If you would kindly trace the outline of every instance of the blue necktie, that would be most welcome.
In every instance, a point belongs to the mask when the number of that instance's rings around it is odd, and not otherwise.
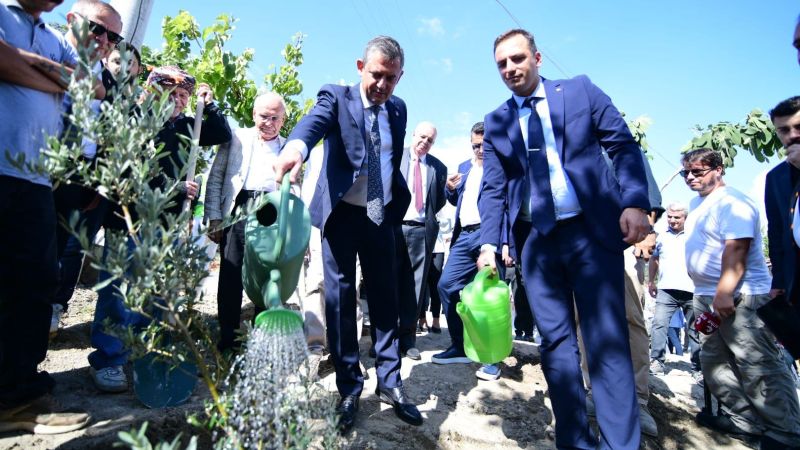
[[[381,224],[384,218],[384,197],[380,158],[381,143],[378,116],[380,109],[380,105],[374,105],[369,108],[371,121],[371,129],[369,135],[369,141],[367,151],[367,199],[366,206],[368,218],[377,225]]]
[[[528,122],[528,149],[528,162],[529,168],[528,173],[530,185],[530,204],[532,220],[532,225],[543,235],[547,235],[555,226],[555,209],[549,175],[549,166],[546,155],[544,136],[540,119],[535,107],[536,98],[531,97],[526,99],[522,105],[531,107],[531,113]]]

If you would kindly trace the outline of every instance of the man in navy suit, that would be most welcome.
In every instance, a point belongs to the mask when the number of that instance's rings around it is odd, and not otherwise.
[[[496,252],[502,244],[503,212],[507,207],[512,230],[511,243],[517,250],[528,295],[542,338],[542,362],[556,421],[556,445],[560,448],[597,448],[598,442],[589,427],[576,338],[575,307],[587,350],[587,359],[601,437],[600,448],[639,449],[640,427],[625,312],[623,249],[644,239],[650,230],[646,212],[650,205],[640,149],[611,100],[585,76],[555,81],[545,80],[537,73],[542,60],[531,33],[515,28],[495,39],[495,60],[499,74],[514,96],[485,117],[484,154],[484,187],[481,196],[481,252],[477,264],[495,267]],[[613,162],[613,173],[604,159],[604,150]]]
[[[407,210],[411,196],[400,170],[407,118],[405,102],[391,94],[403,74],[404,54],[398,43],[391,37],[379,36],[368,42],[363,57],[356,64],[362,82],[354,86],[325,85],[320,89],[315,106],[295,127],[275,164],[276,180],[289,171],[294,181],[311,148],[324,138],[323,165],[310,207],[312,223],[321,230],[328,344],[335,365],[337,386],[341,397],[339,408],[341,430],[346,433],[354,424],[363,385],[363,375],[359,367],[359,352],[356,322],[356,255],[360,260],[367,294],[371,324],[376,330],[376,349],[377,397],[392,405],[399,418],[414,425],[422,424],[422,416],[405,394],[400,376],[401,362],[398,345],[398,308],[395,242],[395,232]]]
[[[771,298],[784,294],[791,300],[798,301],[798,292],[793,283],[799,275],[797,260],[798,250],[793,234],[792,225],[797,201],[798,185],[800,181],[800,96],[795,96],[779,103],[770,113],[778,137],[786,150],[786,160],[780,163],[767,174],[765,189],[765,207],[768,220],[768,238],[769,254],[772,265],[772,287],[770,293]]]

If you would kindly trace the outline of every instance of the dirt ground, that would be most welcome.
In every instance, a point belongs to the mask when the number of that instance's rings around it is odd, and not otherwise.
[[[412,427],[399,420],[388,405],[379,403],[374,393],[376,383],[373,362],[367,355],[368,337],[361,338],[362,360],[368,372],[356,427],[343,443],[344,448],[361,449],[516,449],[554,449],[552,434],[552,414],[536,345],[529,343],[516,343],[513,352],[502,364],[502,378],[495,382],[479,381],[474,374],[479,364],[439,366],[431,363],[431,356],[447,347],[449,338],[446,328],[442,334],[427,333],[419,336],[417,342],[422,354],[421,362],[403,359],[402,374],[408,395],[418,404],[425,420],[421,427]],[[210,434],[193,428],[186,423],[186,415],[200,412],[207,393],[200,385],[186,404],[174,408],[148,409],[137,400],[132,391],[120,394],[101,394],[94,388],[89,375],[87,356],[91,350],[89,332],[96,294],[89,290],[79,289],[71,301],[60,331],[51,343],[47,358],[40,366],[58,380],[54,394],[64,406],[83,409],[93,414],[93,421],[88,428],[71,433],[49,436],[14,433],[0,434],[0,449],[108,449],[118,440],[116,434],[148,421],[148,437],[171,441],[179,432],[200,435],[200,448],[211,448]],[[672,370],[664,377],[651,377],[650,409],[658,425],[660,434],[657,439],[645,437],[642,442],[642,449],[739,449],[754,448],[750,444],[698,427],[692,419],[702,405],[702,389],[691,381],[688,359],[669,356],[668,365]],[[216,311],[216,279],[211,279],[200,308],[210,315]],[[330,361],[324,361],[321,367],[321,382],[331,390],[336,390]]]

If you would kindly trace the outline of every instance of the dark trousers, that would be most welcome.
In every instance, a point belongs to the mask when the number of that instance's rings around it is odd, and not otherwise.
[[[416,328],[420,312],[423,308],[427,288],[426,277],[428,268],[430,264],[430,255],[426,252],[425,239],[425,225],[417,226],[403,225],[396,230],[396,250],[398,266],[399,336],[399,345],[401,353],[416,346]]]
[[[54,300],[54,304],[60,304],[66,310],[79,278],[84,258],[80,242],[77,238],[69,233],[62,222],[68,222],[74,213],[79,213],[78,228],[85,231],[90,243],[92,243],[102,224],[109,205],[108,200],[102,197],[92,209],[85,209],[97,194],[92,190],[78,185],[62,185],[53,192],[56,209],[57,219],[59,223],[56,228],[57,252],[59,267],[59,277],[58,286]]]
[[[438,288],[447,321],[449,333],[451,337],[452,346],[463,351],[463,323],[456,311],[456,305],[460,300],[460,292],[468,283],[472,281],[477,272],[476,260],[480,252],[480,230],[476,229],[471,231],[462,231],[452,246],[439,283]]]
[[[687,321],[685,330],[689,341],[690,358],[693,370],[700,370],[700,346],[699,334],[694,328],[695,315],[693,305],[693,296],[692,292],[670,289],[659,289],[656,298],[656,304],[651,333],[651,342],[650,359],[664,362],[670,321],[675,312],[680,307],[683,311]]]
[[[513,268],[506,268],[506,274],[505,279],[509,286],[513,295],[515,316],[514,319],[514,328],[516,333],[523,333],[529,336],[533,336],[534,320],[521,272],[521,267],[518,261]]]
[[[57,271],[55,229],[55,212],[51,188],[9,176],[0,176],[0,257],[0,409],[11,407],[40,396],[52,390],[54,383],[47,373],[37,373],[37,365],[45,359],[52,308],[51,304],[56,287]]]
[[[426,291],[429,296],[429,301],[420,313],[419,318],[422,319],[426,319],[425,313],[429,306],[433,318],[438,319],[440,316],[442,309],[441,297],[439,296],[438,286],[442,273],[444,262],[444,253],[438,252],[440,253],[432,253],[431,262],[426,282],[428,288]]]
[[[622,250],[612,251],[590,236],[588,226],[594,226],[581,216],[559,222],[547,236],[541,235],[527,223],[519,222],[514,226],[515,242],[523,243],[521,255],[522,271],[528,295],[542,339],[541,351],[543,371],[547,382],[555,418],[556,446],[560,448],[595,448],[598,444],[589,427],[576,333],[575,307],[579,315],[598,422],[602,437],[599,448],[638,449],[640,440],[639,407],[637,403],[624,301],[624,264]]]
[[[360,395],[363,388],[363,375],[359,367],[359,351],[356,320],[356,255],[360,259],[365,286],[371,327],[375,329],[375,339],[377,383],[382,387],[392,388],[401,386],[400,369],[401,363],[398,345],[398,304],[395,245],[395,226],[388,219],[378,226],[367,218],[366,208],[339,202],[328,218],[324,228],[322,245],[327,334],[328,344],[335,367],[337,388],[341,395]]]

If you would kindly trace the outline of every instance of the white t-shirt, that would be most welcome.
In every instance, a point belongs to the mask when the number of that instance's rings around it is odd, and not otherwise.
[[[746,260],[745,272],[735,292],[752,295],[765,294],[769,292],[771,284],[771,276],[768,270],[763,253],[759,214],[757,207],[751,199],[734,188],[724,186],[715,190],[706,197],[697,197],[692,200],[685,227],[687,237],[686,244],[686,263],[688,272],[694,283],[696,295],[714,295],[721,275],[721,261],[726,240],[748,238],[752,240]]]
[[[659,234],[657,238],[655,250],[652,257],[658,257],[658,268],[659,270],[657,288],[662,289],[670,289],[679,290],[687,292],[694,292],[694,286],[687,272],[685,251],[686,245],[686,233],[683,231],[676,233],[672,229],[668,229],[664,232]]]

